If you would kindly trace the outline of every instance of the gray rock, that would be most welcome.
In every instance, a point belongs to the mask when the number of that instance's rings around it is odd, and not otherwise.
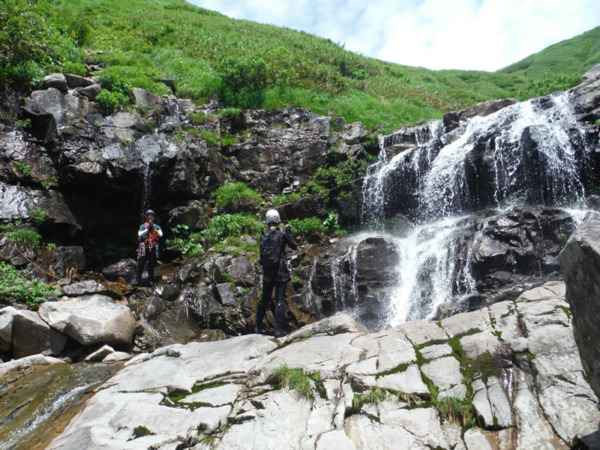
[[[152,108],[156,107],[159,108],[159,111],[163,112],[164,108],[164,100],[159,96],[148,91],[148,90],[133,87],[132,92],[134,100],[134,103],[138,105],[143,105]]]
[[[417,365],[411,365],[405,370],[407,371],[382,376],[376,379],[375,385],[383,389],[394,390],[409,394],[428,394],[429,390],[422,379],[421,373]]]
[[[47,323],[43,321],[37,313],[32,311],[23,310],[13,314],[13,357],[20,358],[36,354],[41,354],[49,356],[54,356],[59,354],[64,348],[68,338],[63,334],[50,327]]]
[[[460,369],[460,365],[457,359],[453,357],[444,357],[432,361],[422,366],[423,373],[441,390],[446,390],[462,383],[463,378]]]
[[[217,289],[221,303],[225,306],[230,306],[236,303],[235,293],[231,284],[229,283],[222,283],[217,285]]]
[[[105,356],[102,360],[103,363],[109,363],[125,361],[129,360],[134,356],[131,354],[126,352],[122,352],[116,351]]]
[[[81,76],[75,74],[71,74],[65,73],[64,76],[67,82],[69,89],[73,89],[81,87],[88,87],[97,83],[92,79]]]
[[[76,297],[87,295],[97,294],[106,292],[106,288],[100,283],[94,280],[87,280],[65,286],[61,288],[62,292],[67,296]]]
[[[132,259],[125,259],[106,267],[102,269],[102,274],[108,279],[112,281],[116,281],[120,278],[124,279],[126,282],[131,283],[134,279],[136,275],[137,265],[136,261]]]
[[[107,356],[115,352],[115,351],[111,346],[105,345],[99,349],[87,356],[85,359],[86,362],[97,362],[101,361]]]
[[[54,73],[45,77],[42,81],[42,89],[46,89],[53,88],[57,89],[61,91],[67,91],[69,87],[65,75],[60,73]]]
[[[11,306],[0,309],[0,351],[7,352],[12,349],[13,331],[13,316],[19,311],[15,308]]]
[[[32,367],[30,366],[40,365],[63,364],[68,364],[64,361],[50,356],[46,356],[39,354],[28,356],[18,359],[14,359],[4,363],[0,363],[0,379],[4,379],[9,374],[14,371],[18,371]]]
[[[414,321],[410,322],[407,322],[398,326],[397,329],[403,332],[410,341],[415,345],[420,345],[431,341],[438,342],[443,342],[448,340],[448,337],[445,331],[435,323],[427,321]]]
[[[81,95],[92,101],[96,99],[96,97],[100,94],[102,87],[98,84],[94,84],[84,87],[80,87],[75,90]]]
[[[582,77],[584,79],[590,81],[596,80],[600,78],[600,64],[597,64],[597,65],[593,67],[585,73]]]
[[[591,385],[596,395],[600,395],[600,337],[598,332],[597,319],[600,315],[600,281],[598,277],[600,270],[600,214],[596,212],[590,212],[586,217],[583,223],[569,239],[565,247],[560,254],[560,261],[566,283],[566,297],[573,315],[573,329],[582,363]]]
[[[39,314],[52,327],[68,335],[83,345],[106,344],[123,344],[128,345],[132,343],[135,321],[128,307],[115,303],[110,297],[95,295],[85,300],[74,300],[62,302],[47,302],[40,307]]]
[[[484,331],[490,328],[489,314],[486,308],[482,310],[476,311],[469,313],[458,314],[441,321],[442,327],[449,337],[453,337],[475,331]]]

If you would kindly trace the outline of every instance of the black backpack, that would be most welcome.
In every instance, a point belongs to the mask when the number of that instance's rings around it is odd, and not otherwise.
[[[267,233],[261,232],[260,251],[260,259],[263,267],[270,269],[279,266],[281,255],[281,251],[279,237],[279,233],[275,230],[271,230]]]

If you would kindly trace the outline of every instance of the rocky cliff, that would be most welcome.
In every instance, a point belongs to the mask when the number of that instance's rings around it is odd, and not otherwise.
[[[36,312],[3,297],[0,313],[0,349],[4,359],[25,358],[40,362],[39,354],[107,362],[134,357],[92,400],[52,446],[70,448],[77,442],[120,448],[139,446],[241,448],[259,434],[268,446],[281,442],[272,422],[292,438],[295,448],[332,448],[332,442],[352,448],[399,446],[431,448],[563,448],[580,442],[591,445],[598,421],[597,400],[584,377],[570,329],[571,310],[575,313],[575,339],[582,349],[590,316],[580,313],[582,294],[595,279],[575,249],[562,252],[571,309],[565,303],[558,254],[587,211],[597,206],[600,93],[600,75],[591,73],[587,81],[570,91],[522,103],[493,101],[379,139],[360,124],[346,124],[344,119],[318,116],[302,109],[231,111],[134,89],[131,111],[101,112],[95,98],[101,88],[91,79],[56,73],[44,80],[43,88],[23,97],[5,96],[0,134],[0,259],[57,289]],[[234,239],[200,233],[241,213],[252,218],[276,203],[284,219],[316,219],[322,227],[299,233],[300,249],[291,256],[295,277],[288,287],[287,331],[298,330],[283,343],[263,335],[220,340],[250,333],[260,290],[260,268],[256,263],[257,229],[238,231]],[[133,287],[135,235],[143,210],[153,207],[169,238],[180,237],[175,230],[187,230],[183,239],[164,242],[156,287]],[[215,191],[236,182],[258,192],[262,202],[218,202]],[[597,390],[592,350],[580,350],[592,387]],[[569,241],[594,246],[597,237],[589,225]],[[15,380],[24,366],[16,360],[0,365]],[[184,249],[203,243],[205,252],[189,258]],[[342,310],[358,321],[334,315]],[[576,285],[585,272],[586,287]]]

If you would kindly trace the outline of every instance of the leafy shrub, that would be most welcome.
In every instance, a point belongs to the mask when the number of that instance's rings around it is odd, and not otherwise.
[[[183,224],[179,224],[172,230],[174,237],[166,241],[167,246],[177,246],[185,258],[197,256],[203,254],[205,250],[201,243],[202,237],[201,233],[190,233],[188,225]]]
[[[34,281],[30,281],[25,278],[27,271],[19,271],[14,266],[0,261],[0,298],[15,302],[26,303],[28,306],[33,308],[45,301],[45,295],[50,294],[60,295],[61,293],[53,287]]]
[[[208,227],[201,232],[205,245],[210,246],[223,240],[231,236],[239,237],[243,234],[256,235],[260,233],[264,227],[260,220],[253,216],[241,214],[221,214],[213,217]]]
[[[235,212],[253,210],[262,203],[262,198],[259,192],[250,188],[244,182],[238,182],[236,183],[230,183],[218,188],[216,195],[216,206],[218,210],[222,211],[226,210]]]
[[[316,171],[315,175],[315,179],[318,183],[322,184],[327,187],[333,187],[338,186],[347,182],[352,181],[355,177],[354,173],[346,169],[343,164],[337,167],[328,167],[330,168],[321,167]]]
[[[108,114],[116,110],[121,105],[126,105],[130,103],[130,97],[132,90],[132,86],[118,69],[107,68],[98,76],[98,81],[102,87],[102,90],[96,99],[102,112]]]
[[[261,107],[265,99],[265,90],[267,86],[267,65],[262,59],[249,56],[243,56],[239,57],[229,57],[221,62],[219,71],[221,80],[221,97],[227,106],[243,108],[257,108]]]
[[[220,114],[222,118],[227,119],[237,116],[241,113],[241,109],[237,107],[227,107],[220,110],[219,113]]]
[[[324,231],[325,229],[324,225],[322,220],[316,217],[309,217],[311,218],[299,219],[294,219],[290,220],[290,224],[292,227],[293,233],[296,234],[307,235],[319,231]]]
[[[103,114],[109,114],[113,112],[122,104],[126,103],[127,99],[122,94],[113,92],[106,90],[102,90],[96,98],[96,100],[99,106],[100,110]]]
[[[333,210],[328,210],[328,214],[326,219],[323,222],[324,229],[329,233],[335,233],[339,231],[341,227],[340,226],[337,220],[337,213]]]

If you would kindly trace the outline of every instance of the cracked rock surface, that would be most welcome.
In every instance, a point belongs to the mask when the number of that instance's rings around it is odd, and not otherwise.
[[[564,284],[552,282],[524,293],[517,299],[436,322],[409,322],[384,331],[369,334],[349,316],[337,315],[303,328],[280,341],[264,335],[247,335],[222,341],[171,345],[134,358],[101,387],[49,448],[170,449],[252,449],[265,448],[318,449],[444,448],[451,449],[517,448],[522,449],[567,448],[597,432],[600,415],[597,398],[586,381],[573,336],[569,306],[564,297]]]

